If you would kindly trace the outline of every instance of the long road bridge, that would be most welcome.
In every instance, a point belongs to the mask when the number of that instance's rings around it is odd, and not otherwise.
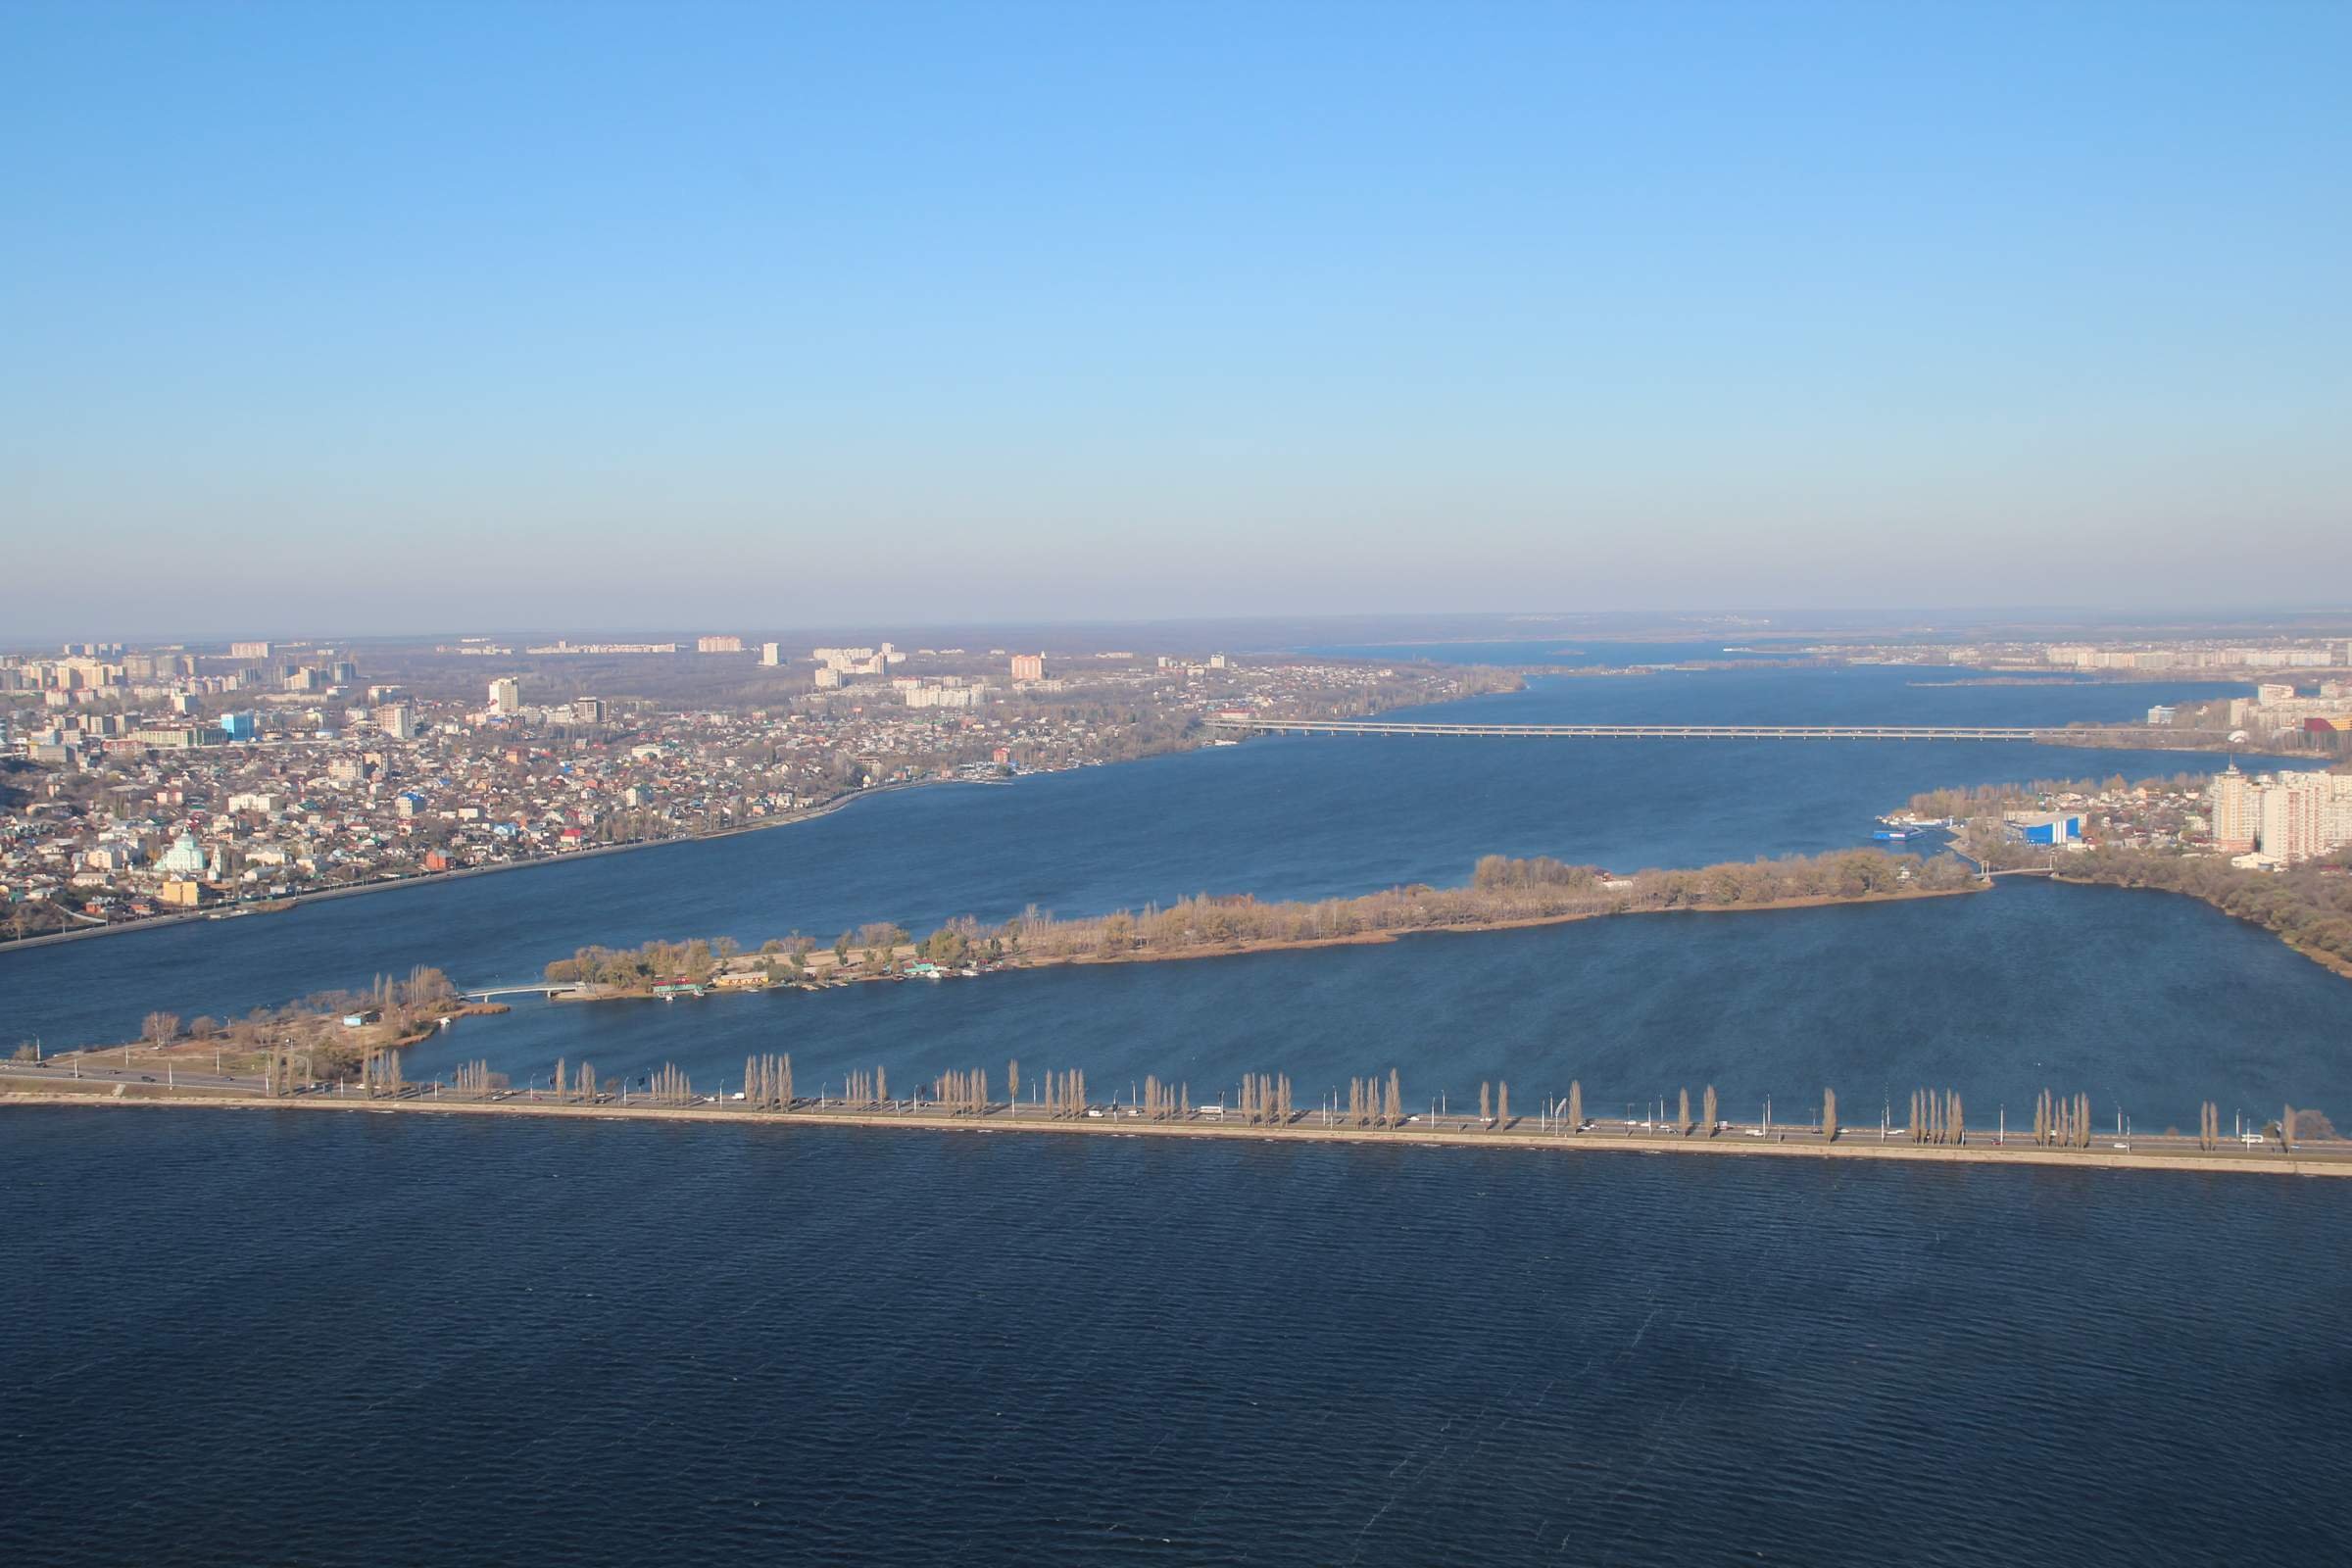
[[[2063,737],[2064,730],[1996,726],[1804,725],[1745,724],[1734,725],[1677,724],[1668,725],[1451,723],[1385,720],[1308,720],[1218,717],[1206,721],[1211,728],[1234,734],[1320,734],[1396,736],[1543,738],[1622,738],[1975,741],[2027,742]]]

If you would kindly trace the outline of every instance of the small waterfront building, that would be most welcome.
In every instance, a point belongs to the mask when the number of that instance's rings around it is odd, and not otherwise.
[[[2009,812],[2005,818],[2006,832],[2012,840],[2031,845],[2061,845],[2080,841],[2082,833],[2082,818],[2078,812]]]

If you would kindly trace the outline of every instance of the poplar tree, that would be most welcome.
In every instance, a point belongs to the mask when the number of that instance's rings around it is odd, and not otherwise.
[[[1508,1126],[1510,1119],[1508,1090],[1507,1081],[1498,1083],[1495,1128],[1498,1132]]]
[[[1835,1142],[1838,1135],[1837,1096],[1834,1088],[1825,1088],[1822,1122],[1825,1141]]]
[[[1715,1136],[1718,1119],[1718,1100],[1716,1088],[1710,1084],[1703,1089],[1703,1118],[1706,1136],[1710,1138]]]
[[[1691,1121],[1689,1091],[1686,1087],[1679,1091],[1678,1131],[1681,1136],[1688,1136],[1691,1127]]]
[[[1569,1093],[1567,1117],[1569,1130],[1573,1133],[1581,1131],[1584,1119],[1581,1093],[1581,1081],[1572,1080],[1571,1088]]]

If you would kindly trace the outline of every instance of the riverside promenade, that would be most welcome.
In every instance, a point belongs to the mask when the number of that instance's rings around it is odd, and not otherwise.
[[[1518,1117],[1502,1126],[1483,1126],[1475,1116],[1415,1117],[1396,1128],[1354,1125],[1312,1108],[1281,1124],[1197,1109],[1186,1119],[1153,1119],[1125,1106],[1092,1106],[1083,1115],[995,1103],[985,1112],[950,1112],[902,1101],[899,1107],[801,1102],[793,1109],[754,1108],[722,1099],[669,1103],[603,1098],[592,1103],[560,1102],[526,1091],[495,1091],[479,1097],[416,1093],[389,1099],[318,1092],[273,1098],[205,1088],[174,1092],[144,1084],[78,1094],[19,1081],[0,1084],[0,1108],[81,1107],[537,1117],[589,1122],[613,1120],[1039,1136],[1095,1136],[1356,1144],[1405,1148],[1489,1148],[1540,1152],[1886,1160],[1908,1162],[2352,1177],[2352,1142],[2300,1143],[2289,1152],[2274,1138],[2247,1142],[2229,1137],[2213,1150],[2186,1136],[2095,1137],[2087,1148],[2044,1147],[2023,1133],[1972,1132],[1965,1143],[1919,1143],[1904,1128],[1843,1127],[1833,1142],[1809,1128],[1725,1122],[1714,1135],[1642,1122],[1587,1121],[1579,1131],[1544,1117]]]

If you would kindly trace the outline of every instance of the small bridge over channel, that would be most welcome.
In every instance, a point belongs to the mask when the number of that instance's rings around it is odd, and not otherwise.
[[[542,982],[531,984],[524,984],[467,990],[461,993],[464,1000],[487,1002],[503,996],[519,995],[537,995],[552,999],[561,996],[580,994],[586,987],[576,982],[560,983]]]

